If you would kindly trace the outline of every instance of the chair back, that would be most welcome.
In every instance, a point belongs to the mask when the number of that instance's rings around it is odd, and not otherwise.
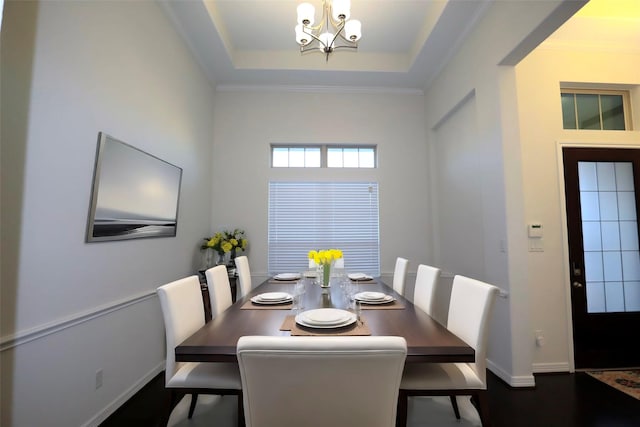
[[[486,353],[488,333],[488,324],[493,305],[499,289],[495,286],[473,279],[464,276],[456,275],[453,280],[451,297],[448,315],[447,328],[475,349],[475,363],[470,365],[485,385],[486,383]]]
[[[232,305],[232,298],[227,270],[225,265],[218,265],[205,271],[205,274],[208,285],[210,302],[212,314],[212,318],[214,318]]]
[[[405,290],[405,283],[408,267],[409,261],[404,258],[398,257],[396,260],[394,273],[393,278],[393,290],[400,294],[404,296]]]
[[[418,307],[431,316],[433,312],[434,297],[437,283],[440,273],[440,269],[428,265],[420,264],[418,267],[414,292],[414,305]]]
[[[394,427],[395,423],[399,386],[407,351],[405,338],[376,336],[362,337],[290,337],[244,336],[237,343],[237,354],[241,375],[246,427],[274,426],[285,427],[366,426],[371,427]]]
[[[160,301],[166,332],[166,384],[179,369],[180,364],[175,362],[175,347],[182,342],[205,324],[204,308],[199,279],[195,275],[163,285],[156,289]]]
[[[243,297],[251,291],[252,287],[251,277],[251,273],[247,256],[239,256],[235,258],[235,263],[237,271],[238,277],[239,287],[237,297],[238,299]]]

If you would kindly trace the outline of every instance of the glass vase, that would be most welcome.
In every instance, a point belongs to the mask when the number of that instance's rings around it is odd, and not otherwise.
[[[326,288],[330,287],[331,268],[333,263],[329,263],[327,264],[318,264],[317,266],[316,279],[318,283],[319,283],[321,287]]]
[[[217,265],[226,265],[225,258],[225,253],[223,252],[219,252],[217,253],[218,257],[216,264]]]

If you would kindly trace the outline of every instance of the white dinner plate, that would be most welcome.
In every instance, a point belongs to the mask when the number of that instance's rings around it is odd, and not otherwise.
[[[274,276],[275,281],[276,280],[284,280],[282,281],[296,280],[300,279],[300,274],[296,273],[281,273]]]
[[[261,300],[254,296],[254,297],[251,298],[251,301],[256,304],[265,305],[276,305],[280,304],[291,303],[293,300],[293,298],[287,298],[280,300],[275,300],[271,301],[265,300]]]
[[[254,297],[262,301],[269,301],[280,300],[289,298],[293,297],[288,293],[284,292],[270,292],[266,293],[262,293]]]
[[[301,317],[309,324],[314,324],[333,325],[342,323],[350,318],[351,313],[347,311],[333,308],[326,308],[322,309],[309,310],[303,313]]]
[[[372,300],[360,299],[356,297],[355,298],[355,299],[363,304],[372,305],[386,304],[395,301],[395,298],[389,295],[386,295],[384,299],[380,300]]]
[[[280,304],[292,302],[293,298],[292,295],[284,292],[273,292],[269,293],[265,293],[257,295],[251,298],[251,301],[257,304],[270,305]]]
[[[350,273],[349,275],[348,273],[348,278],[355,281],[362,281],[373,280],[373,277],[365,274],[363,273]]]
[[[298,314],[295,319],[297,324],[312,328],[321,328],[325,329],[332,328],[339,328],[353,324],[357,319],[356,314],[342,310],[334,309],[318,309],[316,310],[312,310]],[[334,319],[340,317],[342,320],[337,323],[317,323],[312,320],[309,320],[305,314],[311,312],[311,317],[322,321],[324,314],[312,313],[324,310],[330,310],[345,313],[343,314],[334,313],[326,315],[325,320],[330,319],[330,316],[334,316]]]
[[[375,292],[368,291],[364,292],[360,292],[358,293],[354,296],[356,299],[370,301],[380,301],[384,300],[387,296],[387,295],[381,292]]]

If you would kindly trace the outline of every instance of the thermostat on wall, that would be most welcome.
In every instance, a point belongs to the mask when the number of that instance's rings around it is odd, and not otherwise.
[[[531,238],[542,238],[543,236],[543,228],[542,224],[538,223],[532,223],[528,225],[528,237]]]

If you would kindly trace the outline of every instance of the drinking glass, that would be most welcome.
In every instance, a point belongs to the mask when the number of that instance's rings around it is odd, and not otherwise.
[[[306,290],[305,285],[305,281],[304,276],[301,276],[300,280],[298,280],[294,286],[293,299],[293,307],[295,312],[299,314],[304,310],[304,299]]]

